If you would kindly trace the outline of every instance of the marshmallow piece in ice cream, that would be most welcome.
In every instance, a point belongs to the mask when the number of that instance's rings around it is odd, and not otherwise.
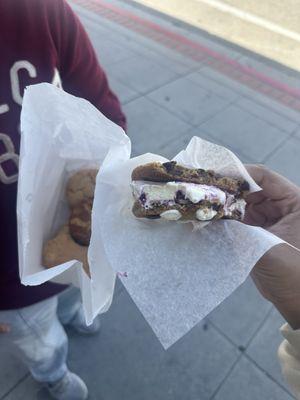
[[[243,220],[245,213],[246,205],[246,201],[243,199],[236,199],[238,200],[233,200],[231,204],[229,206],[225,206],[224,211],[225,209],[225,216],[226,216],[230,217],[236,213],[238,213],[241,217]]]
[[[202,208],[196,211],[196,218],[201,221],[208,221],[212,219],[217,213],[218,212],[212,209],[213,208],[206,207],[204,208]]]
[[[162,212],[160,215],[160,217],[170,221],[173,220],[175,221],[181,218],[182,214],[177,210],[169,210]]]

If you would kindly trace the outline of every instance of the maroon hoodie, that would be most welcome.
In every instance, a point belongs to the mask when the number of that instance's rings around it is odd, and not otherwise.
[[[96,106],[102,113],[125,129],[126,121],[117,98],[109,88],[106,76],[99,64],[89,39],[78,19],[64,0],[0,0],[0,162],[0,309],[12,309],[27,306],[49,297],[63,290],[64,286],[51,283],[31,287],[21,285],[18,270],[16,204],[19,147],[20,143],[19,123],[23,92],[27,85],[43,82],[50,82],[62,87],[65,91],[88,100]]]

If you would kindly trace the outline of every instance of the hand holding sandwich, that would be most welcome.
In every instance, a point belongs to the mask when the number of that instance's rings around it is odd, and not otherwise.
[[[300,188],[276,173],[262,166],[249,165],[247,167],[248,171],[255,181],[262,187],[262,191],[248,195],[247,200],[248,205],[245,218],[245,222],[252,225],[261,226],[299,249],[300,247]],[[252,272],[252,276],[256,285],[265,298],[272,302],[294,329],[300,328],[300,254],[292,248],[280,245],[272,249],[263,256],[254,268]]]

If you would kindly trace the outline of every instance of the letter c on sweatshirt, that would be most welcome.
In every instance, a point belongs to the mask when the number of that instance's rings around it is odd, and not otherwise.
[[[36,78],[37,74],[36,68],[28,61],[24,60],[20,60],[15,62],[10,71],[11,86],[13,99],[17,104],[22,105],[22,97],[20,89],[19,75],[18,74],[21,69],[26,69],[28,73],[31,78]]]

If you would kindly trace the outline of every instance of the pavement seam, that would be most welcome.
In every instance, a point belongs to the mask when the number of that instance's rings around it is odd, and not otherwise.
[[[272,305],[268,311],[266,311],[265,315],[262,319],[262,320],[258,325],[257,329],[255,331],[251,336],[247,342],[245,346],[240,346],[233,341],[226,333],[222,331],[222,329],[217,326],[214,322],[210,320],[209,316],[208,315],[208,320],[209,322],[214,328],[216,330],[222,335],[233,345],[237,348],[243,353],[246,352],[246,351],[250,344],[253,339],[265,323],[271,313],[273,309]],[[241,348],[241,347],[243,347],[242,351]]]
[[[231,367],[227,373],[224,378],[218,386],[210,398],[210,400],[216,399],[215,398],[216,396],[231,374],[235,367],[238,363],[242,357],[243,356],[242,352],[241,354],[239,354],[236,360]]]
[[[276,152],[279,146],[281,146],[284,141],[289,139],[293,135],[295,136],[300,126],[297,125],[296,128],[291,131],[286,130],[271,122],[257,115],[253,112],[246,110],[238,104],[239,98],[233,100],[228,103],[228,107],[233,105],[245,112],[246,112],[257,119],[264,122],[288,135],[276,148]],[[148,95],[162,88],[183,78],[188,78],[192,74],[196,72],[201,72],[201,66],[195,70],[191,71],[184,75],[180,75],[174,79],[167,82],[160,86],[143,93],[139,92],[138,91],[138,95],[146,96],[149,99]],[[152,99],[151,99],[155,104],[160,106],[174,115],[175,115],[183,121],[188,123],[194,127],[198,127],[198,125],[194,124],[184,120],[175,113],[168,108]],[[211,78],[209,78],[219,85],[224,87],[230,90],[238,96],[247,99],[247,97],[236,91],[228,86],[225,86],[216,81]],[[199,126],[204,122],[208,122],[212,118],[220,112],[224,111],[227,107],[226,105],[225,107],[219,110],[211,117],[201,122]],[[225,101],[226,97],[221,96],[215,92],[216,91],[211,90],[212,94],[213,93],[221,99]],[[262,104],[260,104],[263,108],[268,108],[271,112],[276,113],[275,111]],[[134,97],[136,98],[131,99],[123,104],[127,104],[132,101],[136,100],[139,96]],[[208,89],[204,87],[197,83],[194,83],[204,90],[209,91]],[[260,162],[265,162],[269,155],[268,155]],[[286,116],[281,115],[283,118],[288,119]],[[127,86],[131,89],[137,91],[132,87]],[[250,96],[249,101],[254,101]],[[120,82],[125,85],[122,81],[118,80]],[[271,153],[275,152],[274,149]],[[118,79],[115,76],[114,79]]]
[[[249,109],[244,108],[244,107],[239,105],[238,100],[240,99],[237,99],[236,107],[243,111],[248,113],[258,119],[279,130],[285,133],[289,136],[290,135],[294,132],[294,129],[290,130],[287,130],[283,128],[278,126],[277,124],[273,123],[268,120],[263,118],[264,117],[259,116]],[[285,117],[285,119],[289,119],[287,118]],[[274,110],[273,112],[275,113]]]
[[[267,371],[258,364],[252,357],[247,354],[247,349],[254,338],[266,322],[273,310],[272,306],[267,313],[263,320],[259,325],[255,332],[251,337],[243,350],[227,335],[217,326],[208,318],[209,324],[225,339],[241,352],[237,359],[226,376],[217,388],[210,400],[213,400],[229,376],[236,365],[240,360],[243,356],[257,368],[267,376],[271,380],[279,386],[288,394],[293,398],[295,397],[279,382]]]
[[[2,396],[0,400],[5,400],[9,394],[13,392],[14,388],[15,390],[17,386],[27,379],[30,375],[30,373],[28,372],[21,378]]]
[[[249,339],[245,347],[246,351],[247,350],[253,340],[264,325],[271,314],[274,308],[272,305],[271,305],[269,310],[266,313],[264,318],[258,326],[254,333],[252,335]],[[258,295],[260,295],[259,292]],[[266,299],[265,301],[267,301]]]
[[[123,106],[127,105],[136,100],[142,97],[145,97],[143,96],[142,96],[138,93],[137,95],[125,101],[121,102],[122,106]],[[122,81],[121,83],[123,84]]]
[[[226,143],[225,142],[222,138],[217,137],[212,133],[207,130],[202,128],[202,131],[208,136],[216,142],[217,142],[222,146],[226,148],[228,148],[230,147],[232,152],[235,154],[239,153],[241,157],[238,156],[238,158],[243,158],[247,160],[247,163],[256,163],[261,161],[254,160],[251,156],[250,156],[239,149],[235,148],[234,145]],[[202,125],[201,123],[197,128],[201,128],[201,124]]]
[[[173,142],[175,142],[179,141],[182,137],[186,137],[194,128],[189,126],[187,130],[181,133],[180,133],[172,138]],[[168,146],[169,142],[168,142],[164,144],[159,148],[159,150],[160,152],[166,150]],[[188,143],[190,139],[187,139],[185,145],[187,146]],[[172,158],[175,157],[175,156],[178,152],[175,154],[174,154]],[[180,151],[182,150],[181,148]]]
[[[268,162],[286,143],[292,138],[299,140],[299,139],[296,135],[298,131],[298,127],[296,127],[289,135],[289,136],[281,141],[263,160],[262,163],[264,164]]]
[[[136,92],[137,96],[133,99],[131,99],[128,101],[126,101],[126,105],[127,104],[132,101],[137,99],[138,97],[142,97],[147,96],[153,92],[162,88],[165,86],[177,81],[178,80],[187,76],[187,74],[195,72],[198,72],[201,67],[198,67],[193,71],[181,74],[174,72],[177,76],[175,76],[169,80],[168,80],[159,86],[152,88],[147,91],[141,91],[137,89],[132,86],[129,85],[131,84],[126,83],[115,76],[113,72],[109,72],[109,76],[123,85],[132,90]],[[158,63],[160,67],[165,68],[167,67],[163,65]],[[141,54],[137,54],[137,56],[141,56]]]
[[[188,71],[182,75],[180,74],[172,80],[163,84],[160,86],[150,90],[144,93],[142,93],[142,95],[147,96],[152,93],[160,89],[169,84],[174,83],[179,80],[186,77],[191,73],[195,73],[200,71],[203,66],[204,65],[198,64],[200,65],[194,68],[196,69]],[[161,63],[160,65],[162,66]]]
[[[245,359],[246,357],[248,361],[255,365],[255,367],[265,374],[269,379],[275,383],[288,394],[294,399],[296,399],[290,391],[283,385],[279,382],[267,371],[257,363],[257,361],[248,354],[245,351],[244,355]],[[278,362],[279,364],[279,361]]]
[[[182,73],[183,74],[184,74],[188,73],[194,69],[198,69],[202,64],[200,63],[196,66],[189,65],[185,63],[181,60],[175,59],[178,57],[176,53],[167,55],[163,52],[163,48],[160,50],[151,46],[151,45],[146,44],[144,49],[140,50],[136,48],[128,47],[126,42],[123,42],[123,45],[129,48],[129,50],[137,56],[144,56],[149,58],[150,59],[151,55],[148,55],[147,50],[155,55],[158,55],[164,57],[169,60],[175,63],[179,64],[187,69],[186,71]],[[167,66],[162,63],[158,62],[157,62],[160,66],[165,67]],[[120,42],[117,42],[112,39],[110,39],[110,40],[119,45],[120,45]],[[177,72],[177,74],[181,74],[181,73]]]
[[[273,307],[271,307],[266,313],[266,314],[261,323],[260,323],[255,331],[248,341],[246,345],[247,346],[239,346],[225,333],[216,325],[208,318],[208,320],[212,327],[217,331],[229,342],[242,353],[240,355],[224,379],[218,387],[210,399],[211,400],[213,400],[231,373],[236,364],[237,364],[243,355],[245,356],[246,355],[246,351],[249,346],[249,345],[266,321],[273,309]],[[273,377],[272,380],[278,384],[280,386],[281,386],[279,382],[277,382]],[[252,362],[252,359],[249,359],[250,362]],[[255,364],[254,361],[253,364]]]
[[[160,103],[159,103],[153,99],[147,96],[146,96],[148,100],[149,100],[156,105],[162,108],[170,113],[180,119],[187,124],[194,128],[198,128],[199,127],[203,124],[214,118],[215,116],[221,112],[222,112],[232,105],[234,104],[233,101],[230,102],[213,114],[214,115],[209,116],[205,119],[199,124],[193,124],[190,122],[186,120],[185,120],[179,116],[178,115],[175,110],[171,110]],[[150,94],[156,90],[154,90],[147,94]],[[222,100],[224,99],[219,96],[216,97],[218,97]],[[164,85],[160,87],[162,88],[166,85]],[[156,89],[157,90],[161,88]]]
[[[224,86],[239,94],[241,96],[253,102],[255,102],[261,106],[273,112],[278,114],[282,117],[291,120],[297,124],[299,124],[299,121],[295,118],[288,116],[282,112],[274,109],[272,106],[269,106],[260,100],[255,99],[255,95],[257,95],[258,94],[254,91],[253,95],[249,93],[247,94],[242,90],[237,90],[233,88],[230,84],[222,83],[217,79],[213,78],[211,75],[205,74],[205,71],[202,71],[203,75],[214,81],[216,83]],[[249,90],[253,90],[254,89],[248,88]],[[235,83],[233,79],[231,80]],[[232,79],[230,78],[228,77],[228,79]],[[299,116],[300,118],[300,114],[299,112]]]
[[[180,76],[174,72],[177,76],[175,76],[172,78],[171,78],[165,82],[146,91],[142,91],[139,89],[135,88],[129,84],[128,84],[121,80],[116,77],[113,72],[110,72],[111,77],[112,77],[116,80],[117,80],[124,85],[136,92],[140,97],[144,97],[148,95],[148,94],[161,88],[181,78],[181,76]]]
[[[296,128],[292,134],[292,136],[290,137],[297,138],[295,139],[300,140],[300,135],[298,137],[297,135],[298,131],[300,133],[300,123]]]
[[[217,82],[209,78],[204,75],[201,75],[201,67],[200,69],[196,71],[192,71],[187,74],[186,77],[188,80],[196,85],[200,86],[203,89],[207,91],[210,91],[221,98],[227,100],[227,98],[225,95],[221,95],[214,90],[210,89],[209,89],[200,83],[197,82],[190,76],[196,73],[199,73],[200,76],[207,79],[207,81],[211,80],[212,81],[215,83]],[[217,84],[220,88],[224,88],[224,89],[229,91],[233,93],[232,94],[238,96],[236,97],[241,97],[241,94],[231,88],[225,86],[219,83]],[[202,68],[206,66],[204,64]],[[237,101],[238,99],[239,98],[234,99]]]
[[[253,341],[259,332],[267,322],[267,321],[271,315],[274,310],[274,306],[271,306],[270,310],[267,313],[264,319],[256,331],[249,340],[245,348],[245,350],[244,354],[246,358],[254,364],[257,365],[255,366],[267,375],[270,379],[276,383],[282,388],[289,394],[291,395],[291,393],[267,371],[262,367],[260,366],[258,362],[247,353],[247,351],[250,345]]]
[[[213,400],[216,395],[225,382],[230,375],[232,371],[241,358],[243,354],[235,343],[221,330],[213,323],[211,321],[208,316],[206,320],[206,324],[207,322],[211,327],[213,329],[229,343],[235,348],[240,351],[240,354],[238,354],[236,359],[231,366],[213,393],[210,397],[209,400]]]
[[[278,386],[293,399],[297,400],[296,399],[290,391],[288,390],[281,384],[275,379],[266,371],[261,367],[250,357],[245,353],[241,353],[235,363],[232,367],[230,371],[216,390],[210,400],[214,400],[215,397],[221,389],[224,384],[229,377],[231,373],[242,357],[246,358],[253,366],[265,375],[267,379],[271,380],[272,382]]]
[[[211,320],[209,316],[208,315],[207,319],[210,325],[221,335],[232,345],[240,351],[241,351],[238,345],[225,333],[212,321]]]
[[[167,108],[156,102],[152,99],[150,98],[145,94],[146,95],[142,95],[138,98],[134,100],[138,100],[143,98],[147,100],[156,106],[158,106],[162,108],[165,111],[171,115],[174,116],[182,122],[183,122],[191,128],[194,126],[191,123],[184,120],[174,112],[173,112]],[[129,104],[133,101],[130,101],[130,102],[126,104]],[[151,93],[150,91],[149,93]]]

